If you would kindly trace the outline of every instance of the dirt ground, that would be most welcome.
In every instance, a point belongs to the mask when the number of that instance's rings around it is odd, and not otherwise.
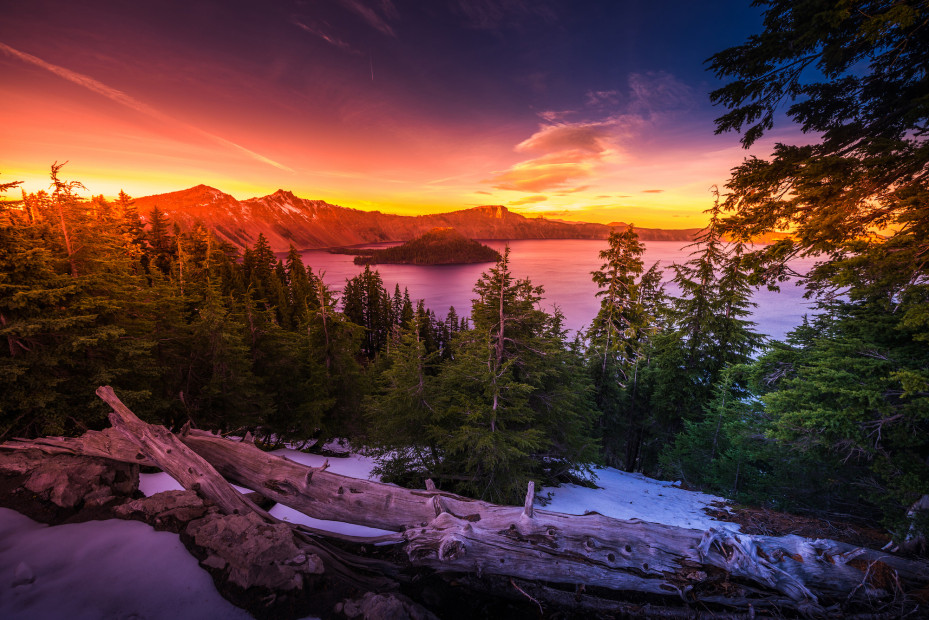
[[[715,502],[712,508],[707,508],[706,512],[718,520],[740,524],[742,533],[772,536],[797,535],[809,538],[825,538],[878,550],[891,541],[888,534],[875,528],[841,521],[824,519],[785,513],[765,509],[740,506],[728,506],[721,502]]]

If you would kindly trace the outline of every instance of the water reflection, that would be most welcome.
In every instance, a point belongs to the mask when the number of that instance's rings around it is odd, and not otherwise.
[[[508,243],[511,249],[511,266],[515,277],[526,278],[546,289],[543,304],[549,310],[556,304],[564,314],[567,328],[577,330],[589,324],[599,308],[599,302],[595,295],[597,288],[591,279],[590,272],[600,267],[599,251],[606,248],[606,240],[517,240],[508,242],[492,240],[483,242],[501,252]],[[442,319],[451,305],[462,316],[470,313],[473,286],[481,273],[487,270],[490,263],[465,265],[420,266],[408,265],[376,265],[389,292],[393,292],[395,284],[408,288],[412,299],[421,299]],[[802,297],[802,288],[786,282],[779,294],[764,290],[756,291],[752,299],[758,304],[753,316],[760,332],[781,340],[787,331],[800,324],[803,315],[809,312],[809,302]],[[358,274],[364,268],[354,264],[351,255],[331,254],[323,250],[309,250],[302,253],[303,259],[317,274],[322,271],[327,284],[340,292],[346,280]],[[665,269],[673,263],[686,261],[690,251],[677,242],[646,242],[646,268],[657,260]],[[812,260],[795,263],[794,268],[802,272],[811,266]],[[669,269],[665,275],[669,281],[672,275]],[[667,291],[677,293],[672,285]]]

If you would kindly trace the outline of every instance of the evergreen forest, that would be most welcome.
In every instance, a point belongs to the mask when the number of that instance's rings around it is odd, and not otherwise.
[[[929,30],[925,6],[914,2],[810,3],[766,0],[764,32],[710,58],[710,68],[727,83],[711,95],[726,111],[717,121],[718,132],[736,131],[748,147],[785,120],[803,128],[810,143],[776,144],[770,158],[746,157],[707,211],[708,222],[683,265],[646,265],[635,228],[612,231],[593,274],[601,309],[582,333],[569,336],[559,312],[541,310],[544,283],[517,278],[507,251],[475,281],[471,308],[431,309],[398,287],[390,292],[370,265],[336,290],[294,250],[279,258],[262,237],[241,253],[199,226],[183,231],[158,210],[139,214],[128,194],[109,201],[64,178],[61,164],[52,165],[50,189],[15,198],[16,180],[1,185],[9,199],[0,208],[0,438],[70,435],[107,426],[107,408],[94,397],[96,386],[109,385],[143,418],[176,429],[186,424],[230,434],[252,433],[268,448],[288,442],[314,449],[337,437],[374,455],[383,480],[420,487],[430,478],[439,488],[499,503],[522,503],[527,485],[595,484],[598,464],[673,480],[747,503],[831,518],[860,519],[882,524],[901,541],[929,529],[927,513],[912,509],[929,490],[929,84]],[[751,291],[758,286],[778,287],[791,277],[802,277],[819,311],[781,341],[768,341],[753,329]],[[818,260],[811,273],[793,274],[790,260],[808,255]],[[752,246],[749,241],[766,232],[790,233],[772,245]],[[680,292],[672,296],[661,283],[665,266]]]
[[[81,184],[62,180],[59,164],[52,166],[50,190],[3,203],[0,245],[0,317],[5,345],[0,366],[1,438],[75,434],[107,426],[107,408],[93,396],[97,385],[112,385],[130,407],[148,420],[176,429],[187,423],[229,434],[253,433],[267,449],[287,442],[316,449],[332,439],[346,439],[376,457],[384,480],[421,488],[427,478],[443,489],[501,503],[520,503],[529,479],[538,485],[595,484],[598,464],[682,481],[686,484],[755,504],[810,513],[883,520],[903,534],[907,509],[926,487],[926,461],[925,331],[906,314],[887,312],[886,299],[829,300],[827,310],[793,331],[786,342],[766,342],[749,321],[754,273],[747,245],[725,241],[718,201],[687,262],[670,266],[680,296],[664,291],[661,266],[643,264],[644,247],[633,228],[612,232],[592,277],[599,289],[600,311],[585,331],[570,338],[559,312],[541,310],[543,287],[511,273],[509,249],[476,281],[468,314],[449,308],[443,319],[397,286],[390,293],[371,266],[344,283],[340,296],[293,249],[278,258],[262,236],[241,254],[200,226],[183,232],[156,208],[142,217],[124,192],[115,200],[81,197]]]

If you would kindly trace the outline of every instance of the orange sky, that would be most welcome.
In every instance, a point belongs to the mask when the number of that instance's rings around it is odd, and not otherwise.
[[[707,14],[682,1],[678,20],[658,23],[645,7],[602,15],[601,3],[450,3],[441,10],[419,11],[400,1],[338,0],[323,8],[297,3],[262,11],[166,1],[157,15],[144,7],[89,1],[78,7],[45,0],[15,6],[0,32],[0,67],[6,80],[0,111],[4,121],[0,181],[23,180],[27,192],[47,188],[51,162],[69,160],[63,178],[82,181],[90,193],[112,196],[122,189],[135,196],[173,191],[204,183],[243,199],[281,189],[343,206],[406,214],[447,211],[483,204],[503,204],[523,214],[596,222],[625,221],[648,227],[681,228],[703,225],[713,183],[723,185],[730,169],[746,156],[734,134],[715,136],[707,92],[717,85],[701,66],[704,57],[744,38],[733,15],[753,26],[755,17],[740,1]],[[694,27],[696,16],[720,30]],[[639,31],[616,32],[637,19]]]

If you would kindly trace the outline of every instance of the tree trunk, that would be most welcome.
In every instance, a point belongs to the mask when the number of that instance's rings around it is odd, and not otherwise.
[[[253,511],[261,513],[259,508],[244,498],[204,459],[189,449],[173,434],[164,427],[147,424],[134,415],[116,396],[111,386],[97,388],[96,394],[113,408],[109,418],[114,428],[119,431],[147,457],[186,488],[196,491],[200,496],[215,503],[226,514],[246,514]]]

